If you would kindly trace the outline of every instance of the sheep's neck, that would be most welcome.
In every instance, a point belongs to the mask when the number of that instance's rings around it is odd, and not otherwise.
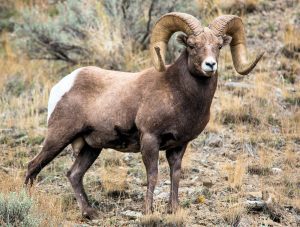
[[[179,94],[185,94],[185,97],[181,97],[185,100],[190,107],[194,106],[198,109],[205,112],[209,111],[210,106],[217,86],[217,74],[209,78],[199,75],[200,76],[195,75],[191,75],[188,69],[187,64],[187,54],[185,50],[172,66],[170,66],[167,71],[167,76],[166,78],[168,83],[175,89],[183,91]]]

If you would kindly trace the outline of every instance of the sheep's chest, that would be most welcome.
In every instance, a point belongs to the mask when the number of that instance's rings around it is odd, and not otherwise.
[[[135,125],[133,127],[128,130],[125,130],[117,126],[115,126],[116,137],[112,140],[108,142],[105,146],[106,148],[110,148],[115,149],[122,152],[129,152],[136,153],[140,151],[140,147],[139,134],[138,130]]]

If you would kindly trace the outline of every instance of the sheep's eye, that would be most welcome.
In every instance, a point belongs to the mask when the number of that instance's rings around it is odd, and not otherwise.
[[[218,48],[221,49],[222,47],[222,45],[219,45]]]
[[[195,46],[191,43],[187,43],[187,44],[190,49],[194,49]]]

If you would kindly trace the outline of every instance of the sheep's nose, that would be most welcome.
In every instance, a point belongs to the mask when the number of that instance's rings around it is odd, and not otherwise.
[[[203,61],[202,66],[202,70],[206,72],[210,72],[218,70],[217,69],[217,64],[216,60],[212,57],[208,57]]]
[[[205,62],[205,64],[213,69],[213,68],[216,63],[217,62]]]

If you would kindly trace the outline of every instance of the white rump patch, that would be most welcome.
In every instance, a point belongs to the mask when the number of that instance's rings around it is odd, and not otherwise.
[[[78,74],[81,69],[80,67],[79,69],[77,69],[63,78],[51,89],[48,104],[48,112],[47,121],[48,123],[49,119],[57,104],[65,93],[66,93],[71,89]]]

